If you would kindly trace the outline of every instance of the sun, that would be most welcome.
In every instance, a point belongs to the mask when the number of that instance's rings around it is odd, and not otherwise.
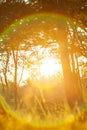
[[[49,58],[45,58],[42,60],[42,64],[40,65],[40,69],[41,75],[46,77],[47,78],[51,77],[57,74],[59,70],[60,72],[62,69],[60,62],[59,64],[57,60],[50,57]]]
[[[37,68],[33,71],[32,69],[32,75],[33,73],[36,75],[32,76],[32,77],[31,81],[32,85],[39,88],[40,89],[48,89],[46,90],[56,87],[61,80],[62,78],[62,66],[59,59],[57,58],[59,57],[52,56],[52,57],[50,56],[46,57],[44,56],[39,64],[39,66],[37,63]]]

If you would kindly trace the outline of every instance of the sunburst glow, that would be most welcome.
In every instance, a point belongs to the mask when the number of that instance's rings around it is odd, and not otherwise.
[[[40,67],[40,69],[41,75],[42,75],[48,78],[49,77],[50,77],[58,73],[58,71],[61,71],[62,67],[61,69],[61,64],[59,64],[57,60],[52,58],[45,58],[45,60],[44,58]]]

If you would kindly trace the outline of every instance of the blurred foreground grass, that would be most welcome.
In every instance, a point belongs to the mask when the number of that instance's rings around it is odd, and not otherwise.
[[[31,123],[30,122],[23,120],[25,119],[22,119],[14,113],[13,113],[5,102],[2,98],[1,96],[0,99],[0,130],[87,130],[87,112],[86,110],[77,117],[78,116],[74,116],[72,113],[71,116],[64,122],[60,122],[62,123],[57,122],[56,124],[43,124],[41,125],[38,121],[38,124],[33,123],[35,122]]]

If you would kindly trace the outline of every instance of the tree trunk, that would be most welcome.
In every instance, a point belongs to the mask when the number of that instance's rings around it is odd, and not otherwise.
[[[60,41],[60,46],[61,56],[61,60],[63,72],[64,79],[65,89],[67,100],[69,105],[72,110],[77,102],[79,104],[81,99],[82,100],[83,99],[81,94],[79,90],[77,81],[76,81],[74,76],[71,70],[70,63],[69,53],[68,50],[67,37],[65,33],[63,32],[60,37],[61,40],[62,38],[64,39]],[[79,101],[78,95],[79,95],[80,99]],[[81,101],[81,103],[82,102],[84,101]]]
[[[15,105],[15,109],[17,109],[18,103],[18,98],[17,85],[17,70],[18,56],[18,50],[14,50],[16,51],[13,50],[13,55],[14,63],[14,91]]]
[[[4,78],[6,90],[5,97],[6,95],[6,99],[8,102],[9,91],[8,82],[7,73],[8,69],[9,57],[9,52],[7,50],[6,54],[7,52],[6,56],[6,60],[4,72]]]

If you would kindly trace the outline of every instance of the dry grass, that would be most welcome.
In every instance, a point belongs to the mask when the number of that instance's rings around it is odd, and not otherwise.
[[[37,123],[39,124],[31,123],[30,123],[26,121],[23,119],[22,119],[13,113],[7,105],[3,100],[0,96],[0,130],[87,130],[87,114],[86,110],[78,116],[74,116],[72,113],[69,118],[67,118],[65,122],[60,122],[60,123],[58,122],[54,124],[50,123],[51,124],[42,123],[44,124]]]

